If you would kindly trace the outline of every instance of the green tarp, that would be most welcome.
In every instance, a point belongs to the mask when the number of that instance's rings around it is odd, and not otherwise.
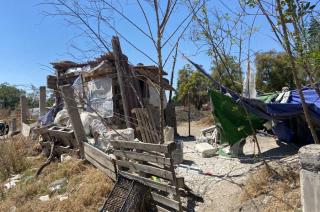
[[[277,97],[279,93],[268,93],[263,95],[257,96],[257,99],[264,102],[265,103],[270,103],[272,100],[273,99]]]
[[[245,138],[249,135],[252,135],[252,131],[249,124],[249,121],[242,106],[236,103],[229,97],[216,91],[212,90],[208,92],[212,99],[213,109],[213,114],[217,122],[221,124],[222,131],[221,133],[221,137],[223,143],[228,143],[232,145],[244,138]],[[259,118],[253,114],[249,114],[249,117],[252,122],[254,129],[262,129],[265,122],[265,120]]]

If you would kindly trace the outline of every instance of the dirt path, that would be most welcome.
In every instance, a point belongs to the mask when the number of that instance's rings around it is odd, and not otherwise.
[[[253,154],[255,149],[254,144],[248,140],[244,148],[245,157],[240,158],[228,158],[220,156],[216,156],[211,158],[202,158],[195,150],[196,141],[188,141],[184,140],[184,162],[176,169],[179,176],[183,176],[187,185],[196,193],[204,198],[204,203],[198,203],[194,208],[195,211],[234,211],[239,204],[238,197],[241,191],[241,187],[250,173],[257,169],[262,163],[248,156]],[[274,138],[259,135],[258,138],[263,153],[268,159],[276,161],[283,160],[291,160],[297,150],[282,143],[277,143]],[[200,122],[191,122],[191,134],[195,136],[199,135],[200,129],[207,127],[198,123]],[[188,136],[188,123],[180,123],[178,127],[178,133],[182,136]],[[283,157],[283,155],[287,155],[287,157]]]

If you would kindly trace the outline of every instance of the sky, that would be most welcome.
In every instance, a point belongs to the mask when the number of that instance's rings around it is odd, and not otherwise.
[[[93,42],[84,37],[79,36],[80,31],[78,27],[67,23],[63,17],[59,16],[46,16],[43,12],[51,10],[46,6],[38,4],[43,1],[37,0],[30,0],[26,1],[18,0],[3,1],[1,2],[0,13],[0,83],[6,82],[10,84],[22,86],[21,88],[28,89],[31,84],[37,87],[46,84],[46,76],[52,72],[49,67],[51,62],[62,60],[73,60],[82,58],[83,54],[87,54],[85,58],[92,59],[87,53],[77,51],[71,46],[74,45],[85,49],[89,48],[92,49],[96,48]],[[117,28],[118,32],[137,47],[155,60],[156,56],[154,48],[151,42],[140,32],[123,18],[119,16],[112,21],[114,27]],[[281,50],[280,46],[271,38],[272,33],[267,23],[263,17],[257,17],[255,24],[261,28],[259,32],[254,34],[252,38],[251,47],[254,51]],[[203,52],[197,52],[193,43],[190,40],[186,39],[181,42],[176,68],[180,70],[187,62],[181,55],[181,53],[185,54],[208,70],[212,59]],[[140,62],[146,65],[153,64],[150,60],[133,47],[120,36],[120,40],[123,53],[127,55],[131,63],[135,64]],[[145,29],[146,25],[142,16],[137,15],[138,11],[137,5],[129,3],[121,6],[121,10],[139,26]],[[180,10],[173,18],[171,23],[168,27],[168,32],[172,31],[179,22],[188,14],[186,10]],[[212,1],[212,3],[217,2],[217,9],[223,13],[228,12],[228,9],[217,1]],[[170,60],[165,68],[170,74],[172,61],[170,56]],[[172,45],[173,42],[168,44],[164,51],[165,57]],[[110,36],[116,33],[107,29],[106,34]],[[152,16],[146,5],[148,15]],[[227,0],[228,3],[234,0]],[[154,21],[150,23],[154,26]],[[175,82],[177,77],[175,73]]]

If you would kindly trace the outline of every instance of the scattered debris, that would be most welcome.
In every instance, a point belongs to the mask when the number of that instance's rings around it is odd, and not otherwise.
[[[22,175],[18,174],[14,176],[8,180],[9,182],[4,184],[5,189],[6,189],[8,190],[13,188],[16,187],[16,183],[21,181]]]
[[[67,184],[67,180],[66,178],[62,178],[62,179],[57,180],[53,182],[49,185],[49,188],[48,188],[50,192],[54,192],[58,191]]]
[[[201,155],[201,156],[205,158],[212,157],[214,156],[217,150],[217,148],[215,148],[211,145],[207,143],[197,143],[195,147],[196,151],[198,151]]]
[[[49,201],[50,199],[49,195],[43,195],[45,196],[40,196],[39,199],[40,201],[45,202]]]

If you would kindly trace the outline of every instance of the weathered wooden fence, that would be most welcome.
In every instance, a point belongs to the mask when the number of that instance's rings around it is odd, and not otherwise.
[[[84,143],[84,147],[85,159],[87,160],[113,180],[115,181],[116,180],[117,170],[115,160],[102,151],[95,147],[87,143]]]
[[[118,174],[143,184],[153,189],[151,193],[153,200],[154,200],[159,211],[181,211],[182,209],[179,191],[179,183],[174,170],[172,158],[172,153],[176,148],[175,142],[168,144],[158,144],[142,143],[127,141],[110,141],[114,148],[114,153],[117,157],[116,164],[118,168]],[[154,179],[150,179],[153,175]]]

